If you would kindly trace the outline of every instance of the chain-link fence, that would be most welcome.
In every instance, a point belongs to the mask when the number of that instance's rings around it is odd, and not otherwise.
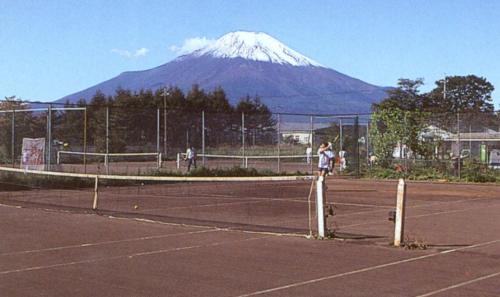
[[[498,113],[487,114],[461,113],[433,114],[420,112],[394,111],[359,115],[309,115],[305,114],[222,112],[189,111],[145,106],[82,106],[63,106],[48,104],[34,108],[24,106],[0,111],[0,160],[2,164],[17,167],[23,163],[23,138],[45,138],[44,161],[46,169],[77,172],[127,174],[145,174],[160,171],[183,172],[187,171],[186,149],[192,147],[197,153],[197,166],[213,169],[239,167],[274,173],[311,173],[316,171],[318,146],[324,142],[331,143],[336,156],[335,174],[352,176],[371,175],[395,176],[401,174],[423,178],[467,178],[471,175],[500,167],[500,123]]]
[[[396,174],[406,175],[412,178],[431,179],[452,179],[476,181],[498,181],[498,156],[500,152],[500,128],[499,113],[451,113],[438,114],[419,112],[395,111],[381,112],[372,115],[372,119],[370,123],[369,169],[374,169],[377,174],[392,175],[391,170]],[[381,169],[386,171],[381,173]]]

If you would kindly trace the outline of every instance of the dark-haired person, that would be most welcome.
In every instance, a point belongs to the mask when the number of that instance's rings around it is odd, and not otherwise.
[[[318,154],[319,158],[318,163],[318,178],[321,182],[327,174],[333,171],[333,164],[335,155],[331,149],[331,145],[329,143],[325,142],[320,145],[320,146],[318,150]]]

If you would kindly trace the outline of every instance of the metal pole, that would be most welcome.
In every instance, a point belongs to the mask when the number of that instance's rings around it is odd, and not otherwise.
[[[12,166],[14,169],[15,165],[15,110],[13,110],[12,117],[12,121],[11,144],[11,152]]]
[[[243,167],[245,167],[245,119],[244,112],[242,112],[241,124],[242,142],[242,157]]]
[[[471,126],[469,123],[469,158],[472,162],[472,143],[471,136],[472,130],[471,131]]]
[[[164,103],[164,114],[163,118],[164,122],[164,156],[165,160],[168,156],[167,155],[167,112],[166,97],[168,94],[166,90],[166,88],[165,87],[163,91]]]
[[[157,135],[156,139],[157,145],[156,153],[160,153],[160,110],[161,109],[157,108]]]
[[[109,106],[107,106],[106,109],[106,150],[105,161],[106,173],[109,174],[109,161],[108,157],[109,151]]]
[[[366,144],[366,159],[368,163],[369,159],[369,119],[367,120],[366,129],[366,140],[365,138]]]
[[[310,166],[311,174],[313,174],[313,170],[314,166],[313,163],[314,163],[313,159],[314,161],[313,155],[314,157],[314,138],[313,134],[314,130],[314,123],[313,116],[310,116],[310,137],[311,155],[311,159]]]
[[[202,114],[202,157],[203,155],[202,162],[203,166],[205,166],[205,114],[203,109]]]
[[[461,148],[460,129],[460,114],[461,113],[457,112],[457,127],[458,131],[457,135],[458,147],[458,175],[459,181],[461,178]]]
[[[109,108],[107,105],[106,110],[106,139],[105,143],[106,147],[106,154],[110,153],[109,152]]]
[[[356,115],[355,120],[354,134],[355,134],[354,140],[355,142],[354,144],[355,148],[355,152],[356,172],[356,177],[359,177],[360,171],[359,152],[359,115]]]
[[[281,141],[281,137],[280,124],[281,126],[280,119],[280,114],[278,114],[277,132],[278,142],[278,173],[282,172],[281,171],[281,164],[280,159],[281,149],[280,145]]]
[[[340,150],[338,151],[342,151],[343,149],[343,131],[342,118],[340,118],[339,121],[339,142]]]
[[[86,161],[87,147],[87,107],[85,107],[84,114],[84,136],[83,149],[84,153],[83,157],[84,169],[84,173],[87,173],[86,167],[87,163]]]
[[[47,128],[48,143],[47,158],[47,170],[49,171],[51,170],[51,166],[52,142],[52,137],[51,133],[52,127],[52,107],[50,103],[48,109]]]

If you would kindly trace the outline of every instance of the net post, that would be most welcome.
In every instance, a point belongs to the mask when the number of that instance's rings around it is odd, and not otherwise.
[[[180,153],[177,153],[176,164],[176,168],[179,169],[180,169]]]
[[[406,188],[406,184],[404,178],[400,178],[398,183],[397,194],[396,216],[395,221],[394,245],[395,246],[400,247],[403,241],[404,231],[405,209]]]
[[[94,192],[94,196],[92,209],[95,210],[97,210],[98,204],[98,176],[96,175],[95,179]]]
[[[321,238],[320,239],[325,237],[325,228],[326,222],[324,212],[324,178],[323,176],[319,176],[317,181],[316,190],[317,188],[316,201],[316,209],[318,228],[318,238]]]
[[[162,154],[161,152],[157,154],[157,169],[163,168],[162,167]]]

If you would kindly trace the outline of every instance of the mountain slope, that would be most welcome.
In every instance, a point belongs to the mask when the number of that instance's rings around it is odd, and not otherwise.
[[[290,49],[265,33],[233,32],[222,37],[213,44],[187,55],[182,56],[168,63],[152,69],[141,71],[125,72],[116,77],[82,91],[67,96],[57,101],[75,101],[81,98],[89,99],[99,90],[107,95],[113,95],[118,88],[135,90],[148,89],[156,90],[165,86],[177,86],[186,92],[196,83],[208,92],[219,86],[226,91],[231,103],[236,104],[241,97],[259,95],[264,103],[274,111],[304,113],[345,113],[368,112],[372,103],[380,101],[385,95],[384,89],[353,78],[328,68],[323,67],[318,63]]]

